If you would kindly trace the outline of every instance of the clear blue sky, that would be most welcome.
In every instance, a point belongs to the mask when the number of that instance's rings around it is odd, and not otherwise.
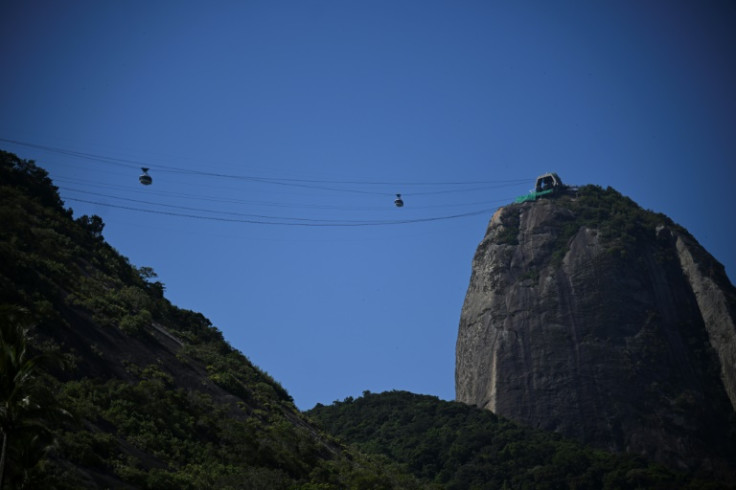
[[[664,213],[688,229],[736,277],[734,190],[736,183],[736,4],[731,1],[454,1],[302,1],[131,2],[5,0],[0,11],[0,147],[46,167],[75,215],[98,213],[106,223],[104,237],[135,265],[154,267],[174,304],[203,313],[223,331],[227,340],[286,387],[301,409],[374,390],[402,389],[453,399],[455,339],[473,255],[493,211],[529,190],[538,174],[556,170],[566,183],[610,185],[648,209]],[[142,165],[150,168],[154,184],[146,188],[136,181]],[[391,202],[401,192],[407,205],[399,210]]]

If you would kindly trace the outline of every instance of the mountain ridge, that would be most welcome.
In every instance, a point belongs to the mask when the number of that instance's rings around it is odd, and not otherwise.
[[[734,488],[727,478],[718,481],[711,476],[700,479],[689,473],[675,471],[633,454],[616,454],[590,448],[556,433],[541,431],[521,425],[485,410],[460,402],[440,400],[436,397],[400,391],[377,393],[364,392],[358,399],[350,397],[327,406],[319,404],[306,413],[332,434],[364,451],[402,464],[418,478],[427,482],[427,487],[452,490],[514,488],[554,489],[567,488],[598,490],[628,489],[635,488],[659,489]]]
[[[167,489],[358,488],[365,485],[387,488],[420,488],[414,478],[385,462],[379,463],[341,444],[312,423],[294,405],[288,391],[226,342],[221,332],[202,314],[176,307],[164,297],[164,287],[150,267],[135,267],[103,239],[104,222],[97,216],[73,217],[72,209],[66,209],[45,170],[8,152],[0,153],[0,305],[19,314],[1,315],[0,360],[3,366],[12,366],[14,347],[5,332],[23,332],[23,349],[38,355],[17,368],[30,370],[20,397],[5,389],[19,377],[3,369],[0,396],[0,430],[8,443],[3,488],[147,488]],[[36,388],[41,386],[69,416],[58,420],[31,419],[30,407],[43,405]],[[35,366],[36,357],[63,358],[66,369]],[[29,317],[22,325],[15,319]]]

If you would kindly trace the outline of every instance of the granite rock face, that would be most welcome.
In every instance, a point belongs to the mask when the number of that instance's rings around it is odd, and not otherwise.
[[[456,400],[479,406],[527,425],[558,432],[599,448],[636,453],[677,468],[707,472],[730,472],[734,448],[733,429],[736,401],[736,292],[719,264],[689,234],[666,217],[642,209],[612,189],[586,186],[577,194],[507,206],[495,212],[473,259],[472,273],[461,316],[456,349]]]

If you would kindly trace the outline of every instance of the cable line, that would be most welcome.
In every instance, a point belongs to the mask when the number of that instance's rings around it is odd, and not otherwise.
[[[125,159],[27,142],[9,139],[0,137],[0,141],[59,154],[96,161],[102,162],[127,168],[138,168],[145,167],[156,171],[230,179],[284,186],[304,187],[312,189],[384,195],[392,195],[396,193],[363,190],[351,188],[347,189],[341,188],[327,187],[331,185],[336,186],[351,185],[407,187],[416,186],[474,186],[478,189],[493,188],[519,185],[528,182],[529,178],[491,181],[466,181],[434,182],[368,181],[315,179],[281,178],[231,174],[189,169],[164,165],[159,165],[146,161]],[[463,192],[468,190],[463,188],[437,191],[426,191],[412,194],[424,194],[458,192]]]
[[[270,225],[292,226],[315,227],[350,227],[394,225],[448,220],[462,218],[491,212],[493,209],[484,209],[466,213],[444,216],[398,220],[368,221],[316,222],[310,222],[308,223],[300,222],[266,221],[262,220],[227,218],[212,216],[204,216],[131,207],[81,199],[67,198],[67,200],[101,206],[155,214],[175,216],[205,220]],[[297,219],[295,218],[284,218],[287,219]]]
[[[282,226],[342,227],[384,226],[452,220],[492,212],[487,206],[495,201],[470,198],[464,203],[447,199],[435,200],[428,205],[414,207],[412,197],[457,193],[465,195],[527,183],[529,179],[485,181],[405,182],[314,179],[300,178],[283,178],[230,174],[160,165],[145,161],[119,158],[4,138],[0,137],[0,141],[76,158],[122,167],[124,172],[101,170],[90,172],[85,169],[78,179],[74,174],[53,180],[73,185],[61,188],[65,194],[70,193],[78,197],[62,197],[69,201],[145,213],[214,221]],[[214,186],[220,193],[216,196],[169,191],[178,184],[189,185],[193,183],[185,179],[167,178],[168,185],[154,185],[144,192],[135,180],[140,168],[149,169],[153,172],[185,176],[200,176],[241,181],[252,185],[243,188],[232,186]],[[403,219],[358,219],[354,216],[338,219],[351,211],[373,212],[386,208],[375,206],[375,200],[368,206],[362,208],[353,206],[359,200],[335,203],[324,191],[383,196],[404,196],[408,205],[401,211]],[[418,209],[460,207],[471,208],[484,205],[483,209],[461,213],[420,217],[410,214]],[[256,207],[271,206],[287,209],[285,214],[291,214],[291,210],[302,216],[274,216],[255,208],[239,213],[240,206]],[[268,185],[302,188],[304,192],[285,192],[273,193],[266,189]],[[245,191],[248,196],[264,195],[269,197],[264,201],[238,199]],[[321,209],[329,213],[320,218],[319,213],[303,216],[306,209]],[[136,182],[134,191],[124,175],[134,167],[136,171],[130,182]],[[212,185],[196,179],[194,183],[199,191]],[[84,189],[111,189],[116,195]],[[93,197],[85,199],[84,195],[111,200],[115,203],[101,202]],[[388,192],[380,188],[389,186],[395,188]],[[215,203],[207,207],[200,207],[205,202]],[[147,199],[136,198],[146,192]]]
[[[192,211],[204,213],[219,214],[257,218],[271,219],[276,220],[286,220],[310,222],[317,222],[328,223],[332,222],[341,223],[346,221],[344,220],[318,219],[272,216],[242,213],[229,211],[213,210],[174,205],[142,200],[109,195],[98,193],[73,189],[69,189],[70,191],[110,198],[131,202],[182,210],[187,211]],[[68,198],[68,200],[76,200],[82,202],[87,202],[77,199]]]

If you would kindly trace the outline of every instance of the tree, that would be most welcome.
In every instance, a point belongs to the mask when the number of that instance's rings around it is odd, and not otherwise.
[[[14,437],[24,443],[17,445],[22,449],[16,456],[16,472],[23,479],[27,470],[38,462],[47,448],[53,444],[53,438],[47,424],[53,414],[67,413],[59,408],[49,390],[37,382],[41,364],[50,361],[61,361],[58,357],[46,354],[32,356],[28,344],[28,327],[30,316],[26,309],[4,305],[0,309],[0,431],[2,438],[0,453],[0,490],[9,475],[5,472]]]
[[[99,216],[95,215],[90,216],[84,215],[76,220],[84,229],[88,231],[93,238],[97,240],[102,240],[102,232],[104,228],[105,224],[103,220]]]

